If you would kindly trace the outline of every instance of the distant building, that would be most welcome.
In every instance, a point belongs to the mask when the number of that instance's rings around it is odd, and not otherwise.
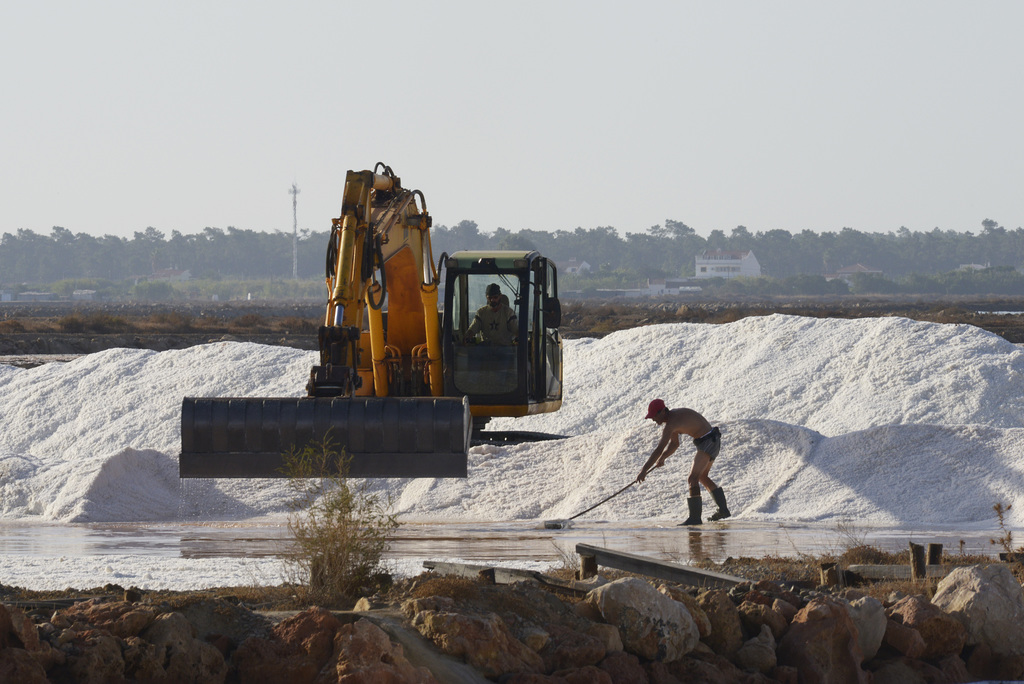
[[[96,295],[96,291],[94,290],[79,289],[72,292],[72,300],[79,301],[91,301],[95,299]]]
[[[704,250],[695,257],[695,274],[698,279],[716,278],[759,277],[761,273],[761,268],[756,258],[750,250]]]
[[[591,266],[585,261],[577,261],[577,259],[573,258],[558,267],[563,273],[570,274],[577,274],[581,275],[591,270]]]
[[[669,278],[665,279],[648,279],[646,288],[643,293],[650,296],[663,295],[676,295],[686,293],[694,293],[701,292],[702,288],[692,284],[691,279],[681,278]]]
[[[834,273],[824,275],[825,279],[829,281],[839,279],[843,280],[849,283],[856,274],[875,275],[882,276],[884,275],[882,270],[858,263],[850,266],[846,266],[839,269]]]
[[[191,276],[189,270],[158,269],[153,272],[149,279],[152,281],[164,281],[181,282],[189,280]]]
[[[962,271],[972,271],[983,270],[991,267],[991,264],[987,262],[986,264],[963,264],[959,265],[957,270]]]
[[[22,292],[17,295],[17,301],[54,301],[58,299],[53,293],[45,292]]]

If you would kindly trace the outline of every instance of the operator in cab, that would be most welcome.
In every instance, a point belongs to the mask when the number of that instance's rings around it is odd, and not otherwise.
[[[477,310],[473,321],[467,331],[466,337],[467,341],[474,340],[479,333],[484,343],[502,346],[509,346],[513,344],[518,332],[518,321],[514,310],[507,304],[503,302],[503,297],[498,283],[492,283],[487,286],[486,291],[487,304]]]

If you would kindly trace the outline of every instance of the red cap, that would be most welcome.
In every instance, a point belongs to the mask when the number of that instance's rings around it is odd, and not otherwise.
[[[649,405],[647,414],[646,419],[652,419],[659,413],[666,408],[665,402],[661,399],[654,399]]]

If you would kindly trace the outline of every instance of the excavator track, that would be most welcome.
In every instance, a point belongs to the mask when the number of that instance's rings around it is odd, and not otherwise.
[[[409,398],[379,397],[355,398],[185,398],[182,405],[181,446],[178,475],[182,478],[287,478],[285,455],[289,450],[323,443],[326,438],[349,458],[346,476],[372,478],[401,477],[466,477],[468,450],[471,445],[472,420],[467,398]]]

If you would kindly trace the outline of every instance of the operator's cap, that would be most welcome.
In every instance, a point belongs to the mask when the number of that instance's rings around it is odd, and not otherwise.
[[[491,296],[500,295],[501,293],[499,285],[495,283],[490,283],[487,287],[485,292],[486,296]]]
[[[665,402],[659,398],[650,402],[646,419],[652,419],[666,407]]]

